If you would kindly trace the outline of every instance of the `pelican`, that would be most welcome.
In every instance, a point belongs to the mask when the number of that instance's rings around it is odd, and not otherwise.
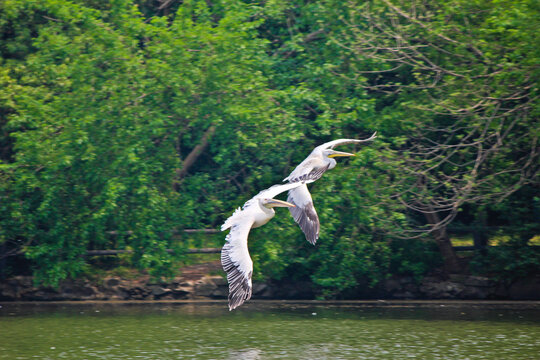
[[[339,139],[325,143],[315,148],[306,159],[305,159],[292,171],[290,175],[283,180],[290,183],[303,182],[301,186],[289,190],[287,201],[297,206],[290,207],[289,211],[304,233],[307,241],[314,245],[319,237],[320,226],[318,216],[313,204],[311,196],[306,184],[317,180],[328,170],[333,169],[336,165],[335,157],[353,156],[355,154],[333,150],[334,146],[352,143],[360,143],[372,140],[376,138],[376,131],[370,138],[362,140],[350,139]]]
[[[237,208],[233,214],[227,219],[221,227],[221,232],[230,228],[230,232],[226,237],[226,242],[221,251],[221,261],[223,269],[227,274],[227,278],[229,285],[229,310],[232,310],[241,305],[246,301],[250,299],[252,292],[252,279],[253,264],[248,251],[248,236],[251,229],[264,225],[274,217],[275,213],[274,207],[294,207],[295,205],[281,200],[273,199],[273,197],[281,193],[302,185],[302,182],[298,182],[279,185],[275,185],[267,189],[260,192],[244,204],[242,208]]]

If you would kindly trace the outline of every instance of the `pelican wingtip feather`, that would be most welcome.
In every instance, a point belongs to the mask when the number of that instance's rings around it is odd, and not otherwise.
[[[246,274],[242,272],[237,264],[231,259],[231,252],[234,251],[233,247],[230,242],[227,242],[222,249],[221,254],[221,261],[223,269],[227,275],[227,280],[229,284],[229,294],[228,298],[229,304],[229,310],[232,310],[243,304],[247,300],[251,298],[252,291],[251,280],[252,272],[250,271]]]

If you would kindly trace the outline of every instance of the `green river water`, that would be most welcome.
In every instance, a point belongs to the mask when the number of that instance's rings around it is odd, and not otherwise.
[[[231,312],[227,310],[225,302],[201,303],[118,304],[110,303],[72,304],[18,304],[2,303],[0,309],[0,359],[412,359],[540,359],[540,304],[446,303],[342,303],[338,304],[309,302],[297,303],[252,301]]]

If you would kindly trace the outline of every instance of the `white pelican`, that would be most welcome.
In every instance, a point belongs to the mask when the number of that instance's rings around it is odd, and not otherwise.
[[[230,231],[226,238],[226,242],[221,251],[221,262],[224,270],[227,274],[227,278],[229,285],[229,310],[232,310],[239,306],[251,297],[252,291],[252,279],[253,264],[248,251],[248,237],[250,229],[262,226],[268,222],[275,214],[274,207],[294,207],[294,205],[284,201],[273,199],[274,196],[291,189],[302,185],[302,182],[275,185],[267,189],[260,192],[255,196],[244,204],[242,208],[238,208],[224,223],[221,228],[222,232],[230,227]]]
[[[314,245],[319,237],[320,226],[318,216],[313,204],[311,196],[306,184],[318,180],[327,170],[332,169],[336,166],[336,161],[333,157],[348,156],[354,156],[354,154],[332,150],[335,146],[350,143],[360,143],[373,140],[376,136],[376,131],[370,138],[362,140],[350,139],[340,139],[328,142],[316,147],[307,158],[302,161],[283,181],[288,181],[289,183],[304,182],[301,186],[289,190],[287,201],[297,206],[288,208],[296,222],[297,222],[304,233],[307,241]]]

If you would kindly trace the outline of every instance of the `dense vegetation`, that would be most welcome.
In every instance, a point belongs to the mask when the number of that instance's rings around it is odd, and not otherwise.
[[[377,142],[356,148],[357,157],[347,160],[310,186],[321,222],[321,239],[313,248],[284,209],[271,223],[253,232],[249,240],[257,278],[310,280],[322,296],[338,296],[359,286],[372,285],[390,274],[407,274],[419,277],[438,266],[449,272],[463,271],[463,264],[450,245],[449,226],[457,224],[495,230],[482,234],[501,245],[476,255],[469,270],[512,278],[539,271],[540,255],[529,244],[539,232],[538,164],[540,51],[539,43],[540,3],[532,0],[500,1],[301,1],[268,1],[36,0],[4,0],[0,5],[0,237],[4,277],[24,270],[19,261],[24,256],[38,281],[52,284],[89,272],[88,249],[133,249],[130,263],[157,276],[173,274],[183,259],[189,238],[172,236],[188,228],[217,228],[233,209],[262,189],[279,182],[318,144],[338,137],[363,138],[378,130]],[[219,246],[224,238],[207,238],[205,246]]]

